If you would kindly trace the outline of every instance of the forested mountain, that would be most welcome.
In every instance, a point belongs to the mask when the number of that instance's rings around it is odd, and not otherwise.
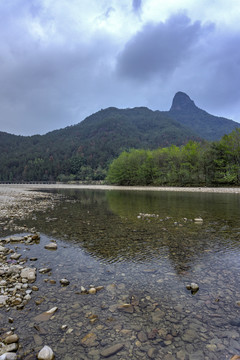
[[[160,147],[167,147],[173,144],[178,146],[186,144],[190,139],[199,141],[203,138],[209,138],[210,128],[221,137],[220,131],[228,133],[232,130],[231,126],[235,127],[240,125],[229,120],[215,117],[208,114],[204,111],[197,108],[188,96],[183,93],[177,93],[174,98],[173,104],[169,112],[153,111],[145,107],[141,107],[130,109],[119,109],[111,107],[100,111],[88,117],[79,124],[50,132],[44,135],[24,136],[17,136],[0,132],[0,181],[17,181],[72,180],[97,180],[104,179],[109,165],[121,152],[132,148],[153,149]],[[217,119],[226,124],[225,130],[217,123]],[[214,125],[207,126],[208,121]],[[190,121],[191,115],[194,120]],[[205,135],[203,129],[207,130]]]
[[[42,136],[38,135],[27,137],[10,135],[5,133],[0,133],[0,163],[1,167],[0,180],[5,181],[23,180],[27,181],[65,179],[71,175],[70,179],[101,179],[105,177],[108,164],[124,150],[132,148],[147,148],[152,149],[162,146],[168,146],[172,144],[181,145],[192,139],[200,139],[192,131],[159,111],[152,111],[147,108],[125,109],[109,108],[100,111],[90,116],[80,123],[63,129],[54,131]]]
[[[174,97],[170,111],[165,113],[172,118],[176,120],[185,126],[190,128],[197,134],[201,137],[207,140],[219,140],[222,136],[231,132],[236,128],[240,127],[240,124],[231,120],[221,117],[214,116],[199,108],[195,104],[188,95],[182,92],[178,92]]]

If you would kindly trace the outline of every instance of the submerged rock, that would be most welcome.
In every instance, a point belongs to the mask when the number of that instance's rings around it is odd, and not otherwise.
[[[124,345],[124,344],[119,343],[121,344],[116,344],[107,348],[102,350],[101,353],[102,356],[106,358],[111,356],[115,354],[121,350],[123,349]]]
[[[118,305],[118,310],[124,312],[128,313],[132,313],[134,312],[134,308],[132,304],[128,304],[127,303],[123,304],[119,306]]]
[[[45,321],[49,320],[52,316],[58,309],[57,307],[54,307],[49,310],[40,314],[35,317],[34,316],[34,320],[38,322]]]

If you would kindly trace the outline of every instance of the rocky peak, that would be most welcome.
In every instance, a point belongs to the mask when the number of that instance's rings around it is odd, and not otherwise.
[[[175,111],[190,110],[197,109],[197,108],[193,100],[191,100],[189,96],[186,93],[182,92],[177,92],[174,97],[170,111]]]

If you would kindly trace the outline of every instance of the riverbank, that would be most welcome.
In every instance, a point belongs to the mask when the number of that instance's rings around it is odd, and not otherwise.
[[[122,186],[106,185],[66,184],[56,183],[58,184],[0,184],[0,200],[1,204],[14,200],[20,196],[24,199],[42,197],[42,194],[39,194],[39,190],[68,189],[84,189],[103,190],[107,190],[148,191],[168,191],[187,192],[220,193],[240,193],[240,187],[174,187],[168,186],[164,187],[142,186]]]

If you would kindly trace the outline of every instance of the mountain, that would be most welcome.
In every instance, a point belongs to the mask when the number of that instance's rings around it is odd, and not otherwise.
[[[169,116],[188,128],[190,128],[197,134],[201,137],[207,140],[219,140],[222,136],[231,132],[236,128],[240,127],[240,124],[231,120],[221,117],[214,116],[199,108],[195,105],[194,101],[190,99],[188,95],[182,92],[179,92],[174,96],[171,108],[168,112],[166,112]]]
[[[88,117],[79,124],[51,132],[41,136],[37,135],[28,137],[16,136],[0,132],[0,163],[1,167],[0,180],[24,180],[28,181],[43,180],[55,180],[60,176],[61,180],[66,175],[81,179],[104,178],[108,164],[124,150],[131,148],[147,148],[152,149],[173,144],[180,145],[192,140],[199,140],[198,136],[191,130],[185,127],[162,112],[150,110],[144,107],[129,109],[119,109],[111,107],[100,111]]]
[[[131,109],[119,109],[112,107],[97,112],[78,124],[50,132],[44,135],[24,136],[18,136],[0,132],[0,181],[34,181],[74,179],[85,180],[98,180],[104,178],[109,164],[115,158],[124,150],[132,148],[153,149],[159,147],[166,147],[172,144],[179,145],[186,144],[189,140],[214,139],[220,139],[222,135],[231,131],[240,125],[230,120],[213,116],[198,108],[186,94],[179,92],[174,97],[171,109],[167,111],[153,111],[145,107],[138,107]]]

